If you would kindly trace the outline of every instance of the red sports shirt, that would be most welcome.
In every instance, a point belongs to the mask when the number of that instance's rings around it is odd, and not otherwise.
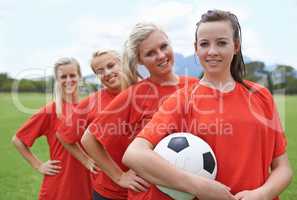
[[[186,77],[180,77],[178,85],[170,86],[160,85],[153,82],[149,79],[146,79],[130,87],[118,95],[90,125],[88,129],[106,149],[116,163],[120,166],[122,170],[127,171],[127,167],[123,165],[121,161],[124,153],[130,143],[151,118],[158,108],[168,96],[175,92],[176,90],[193,84],[197,82],[198,79]],[[127,190],[118,186],[110,180],[107,183],[102,185],[101,191],[97,191],[104,197],[116,199],[127,199]],[[129,200],[131,195],[133,196],[133,192],[129,193]]]
[[[87,97],[80,102],[76,107],[74,111],[68,118],[64,118],[63,122],[59,128],[58,131],[62,139],[66,142],[72,144],[78,142],[80,143],[81,138],[84,132],[88,126],[103,109],[115,98],[118,93],[112,93],[107,89],[103,89],[96,92]],[[94,190],[98,192],[104,183],[109,180],[107,175],[100,170],[96,175],[91,173],[92,187]]]
[[[53,176],[45,175],[40,189],[39,200],[83,200],[81,199],[91,200],[91,184],[88,170],[65,149],[56,137],[56,131],[61,122],[57,117],[55,110],[55,103],[51,103],[40,109],[36,114],[35,114],[18,130],[16,135],[26,146],[31,147],[36,139],[41,136],[45,136],[49,145],[50,157],[51,160],[57,160],[61,161],[59,164],[62,168],[58,174]],[[72,111],[74,106],[73,104],[63,103],[63,113],[68,113]]]
[[[271,95],[268,90],[252,82],[246,81],[245,83],[252,89],[249,91],[241,84],[237,83],[233,91],[227,93],[223,93],[205,86],[198,84],[187,90],[185,89],[180,90],[169,98],[160,108],[153,118],[141,132],[138,136],[146,139],[155,145],[163,138],[167,135],[174,132],[186,131],[197,135],[209,144],[213,150],[216,156],[218,168],[216,180],[230,187],[233,195],[243,190],[251,190],[259,187],[264,184],[269,175],[269,170],[273,159],[285,153],[286,149],[286,141],[282,127]],[[153,187],[140,199],[171,199],[154,187]]]

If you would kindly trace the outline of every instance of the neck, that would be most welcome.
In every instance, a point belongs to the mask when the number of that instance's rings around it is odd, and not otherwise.
[[[179,83],[179,79],[177,75],[174,73],[168,73],[168,74],[160,76],[152,76],[151,75],[150,80],[158,84],[163,85],[177,85]]]
[[[205,85],[212,88],[217,89],[222,92],[228,92],[234,89],[236,81],[235,83],[235,81],[230,74],[226,76],[216,76],[205,74],[204,75],[200,81],[202,85]]]
[[[63,100],[68,103],[77,103],[78,101],[78,95],[74,94],[66,94],[68,95],[63,95]]]

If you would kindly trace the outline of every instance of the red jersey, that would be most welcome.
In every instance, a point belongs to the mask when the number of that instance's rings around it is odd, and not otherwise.
[[[59,173],[53,176],[47,175],[44,176],[39,195],[39,200],[80,200],[82,199],[91,200],[91,184],[88,170],[65,149],[56,137],[56,131],[61,122],[56,114],[55,107],[55,103],[50,103],[41,109],[35,114],[18,130],[16,135],[26,146],[31,147],[36,139],[41,136],[45,136],[49,145],[50,157],[51,160],[59,160],[60,162],[58,165],[62,167]],[[71,112],[74,106],[73,104],[63,103],[63,113]]]
[[[155,145],[163,138],[170,133],[184,131],[197,135],[209,144],[215,153],[217,161],[217,175],[216,180],[226,185],[231,188],[231,193],[234,194],[244,190],[251,190],[262,186],[268,178],[271,164],[274,158],[275,158],[286,152],[286,140],[284,134],[272,96],[267,89],[249,81],[244,81],[251,89],[249,90],[239,83],[236,83],[234,90],[226,93],[222,93],[217,90],[198,84],[187,90],[183,89],[174,94],[163,104],[150,122],[140,133],[138,136],[146,139]],[[160,192],[155,186],[145,194],[143,199],[157,199],[164,200],[170,198]]]
[[[78,142],[80,143],[81,138],[84,132],[88,126],[103,109],[115,98],[118,93],[112,93],[107,89],[103,89],[96,92],[87,97],[81,101],[76,107],[73,113],[66,118],[64,118],[63,122],[58,130],[59,134],[64,141],[71,144]],[[91,173],[92,187],[95,191],[99,191],[102,186],[107,178],[107,175],[100,170],[96,175]]]
[[[139,132],[152,117],[164,100],[178,89],[191,85],[197,82],[196,78],[180,77],[178,85],[160,85],[151,81],[150,79],[146,79],[137,83],[137,84],[131,86],[126,90],[120,93],[96,118],[90,125],[88,129],[106,149],[116,163],[120,166],[123,171],[128,171],[127,167],[123,165],[121,161],[124,153],[128,146]],[[101,190],[97,192],[105,197],[115,199],[127,199],[127,190],[119,186],[110,179],[109,181],[102,185]],[[133,192],[129,193],[129,200],[130,198],[130,194],[133,195]]]

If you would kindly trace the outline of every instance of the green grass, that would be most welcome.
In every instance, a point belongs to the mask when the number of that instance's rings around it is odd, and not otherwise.
[[[21,112],[16,108],[14,103],[10,94],[0,93],[0,131],[1,135],[0,140],[0,199],[32,200],[37,198],[42,176],[31,168],[20,156],[10,142],[11,138],[14,134],[19,126],[25,121],[27,117],[31,115]],[[297,172],[297,123],[296,124],[297,115],[296,109],[297,103],[297,96],[288,96],[284,98],[278,96],[276,99],[278,103],[280,112],[285,128],[288,140],[288,150],[289,158],[296,175]],[[45,95],[28,93],[19,95],[21,103],[27,107],[33,109],[37,109],[46,103]],[[40,159],[45,160],[48,158],[48,149],[45,138],[37,140],[32,149],[32,150]],[[281,196],[283,200],[294,200],[297,196],[297,179],[295,178],[291,184]]]

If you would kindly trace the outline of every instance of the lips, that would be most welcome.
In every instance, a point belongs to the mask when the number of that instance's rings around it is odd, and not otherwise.
[[[111,75],[106,79],[105,80],[110,83],[114,82],[116,80],[118,76],[117,74],[113,74]]]
[[[210,65],[216,65],[222,62],[222,60],[216,60],[210,59],[212,60],[206,60],[206,62]]]
[[[169,59],[166,59],[165,61],[157,65],[157,66],[162,68],[163,67],[167,66],[169,62]]]

